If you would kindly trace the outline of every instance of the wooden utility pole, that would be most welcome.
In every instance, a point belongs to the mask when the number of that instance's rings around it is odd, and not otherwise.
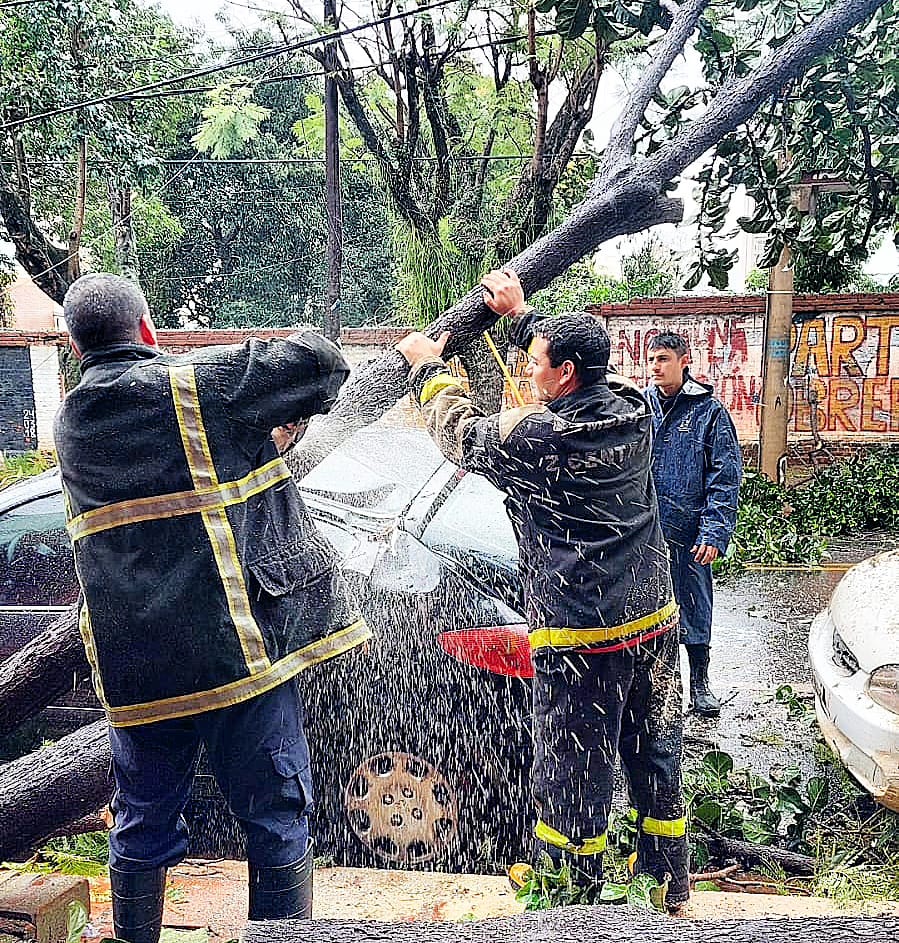
[[[790,340],[792,317],[794,279],[790,246],[784,245],[778,263],[770,269],[763,345],[761,415],[759,437],[759,470],[771,480],[782,483],[785,477],[787,452],[787,432],[790,402],[789,376],[790,370]]]
[[[343,238],[339,151],[338,98],[337,84],[333,75],[338,67],[335,42],[331,41],[325,45],[324,111],[325,125],[325,155],[326,201],[328,228],[327,256],[328,260],[328,275],[323,329],[325,336],[334,341],[339,341],[341,329],[341,278],[343,254]],[[337,30],[336,0],[324,0],[324,17],[326,28]]]
[[[759,438],[759,470],[774,482],[783,483],[786,474],[788,425],[791,405],[790,370],[790,359],[794,285],[791,248],[785,244],[777,264],[770,270],[763,344],[761,412]],[[846,193],[852,191],[848,181],[826,172],[815,172],[803,175],[800,184],[793,189],[793,203],[802,212],[814,216],[817,194],[821,192]]]

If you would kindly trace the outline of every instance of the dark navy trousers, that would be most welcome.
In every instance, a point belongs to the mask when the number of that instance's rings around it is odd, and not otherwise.
[[[670,555],[670,567],[675,597],[680,609],[681,644],[709,646],[711,638],[713,591],[712,570],[711,565],[700,565],[693,558],[691,551],[692,543],[687,544],[667,538]]]
[[[299,860],[306,851],[312,791],[308,747],[302,724],[302,705],[294,679],[240,704],[191,716],[124,728],[110,728],[115,791],[111,807],[116,819],[110,835],[110,866],[121,871],[141,871],[178,864],[187,854],[188,832],[182,813],[189,799],[202,744],[205,748],[213,774],[230,808],[246,832],[248,861],[258,867],[279,867]]]
[[[630,801],[640,816],[667,822],[684,817],[682,785],[682,697],[678,658],[677,627],[635,648],[603,653],[541,649],[535,652],[534,705],[535,755],[532,774],[532,789],[539,815],[537,835],[540,839],[541,822],[576,846],[592,840],[604,845],[613,792],[616,755],[620,756],[629,787]]]

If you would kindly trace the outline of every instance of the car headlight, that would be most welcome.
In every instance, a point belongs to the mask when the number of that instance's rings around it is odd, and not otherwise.
[[[899,714],[899,665],[886,665],[877,669],[872,673],[868,683],[868,691],[871,699],[881,706],[894,713]]]

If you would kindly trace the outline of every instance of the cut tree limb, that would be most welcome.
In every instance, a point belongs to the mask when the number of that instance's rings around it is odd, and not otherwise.
[[[89,671],[84,649],[78,627],[78,608],[76,604],[47,629],[0,664],[0,736],[10,733],[26,720],[38,713],[59,696],[72,689],[74,678]]]
[[[33,847],[66,824],[94,812],[109,801],[113,787],[110,771],[111,757],[106,720],[102,720],[76,731],[55,743],[0,767],[0,860],[14,860],[18,857],[27,856]]]
[[[725,837],[704,825],[698,820],[694,820],[694,827],[698,825],[710,850],[718,857],[726,859],[731,858],[746,864],[778,865],[790,874],[809,875],[814,873],[816,865],[815,859],[809,856],[779,848]]]
[[[243,943],[305,943],[312,935],[317,943],[522,943],[636,943],[809,943],[844,943],[848,940],[877,943],[899,930],[899,918],[864,918],[830,917],[824,918],[709,921],[674,919],[624,906],[607,905],[592,907],[580,906],[525,913],[518,916],[458,924],[415,921],[411,923],[378,923],[370,921],[311,921],[295,920],[249,922],[242,936]]]

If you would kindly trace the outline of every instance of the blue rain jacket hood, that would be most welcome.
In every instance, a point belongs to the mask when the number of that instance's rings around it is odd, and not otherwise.
[[[645,392],[653,417],[653,474],[659,503],[662,528],[666,537],[688,545],[701,544],[713,545],[723,554],[727,549],[736,525],[739,489],[742,476],[742,456],[733,421],[725,408],[712,394],[714,388],[696,380],[686,371],[684,383],[667,413],[662,410],[662,396],[656,386],[650,385]]]

